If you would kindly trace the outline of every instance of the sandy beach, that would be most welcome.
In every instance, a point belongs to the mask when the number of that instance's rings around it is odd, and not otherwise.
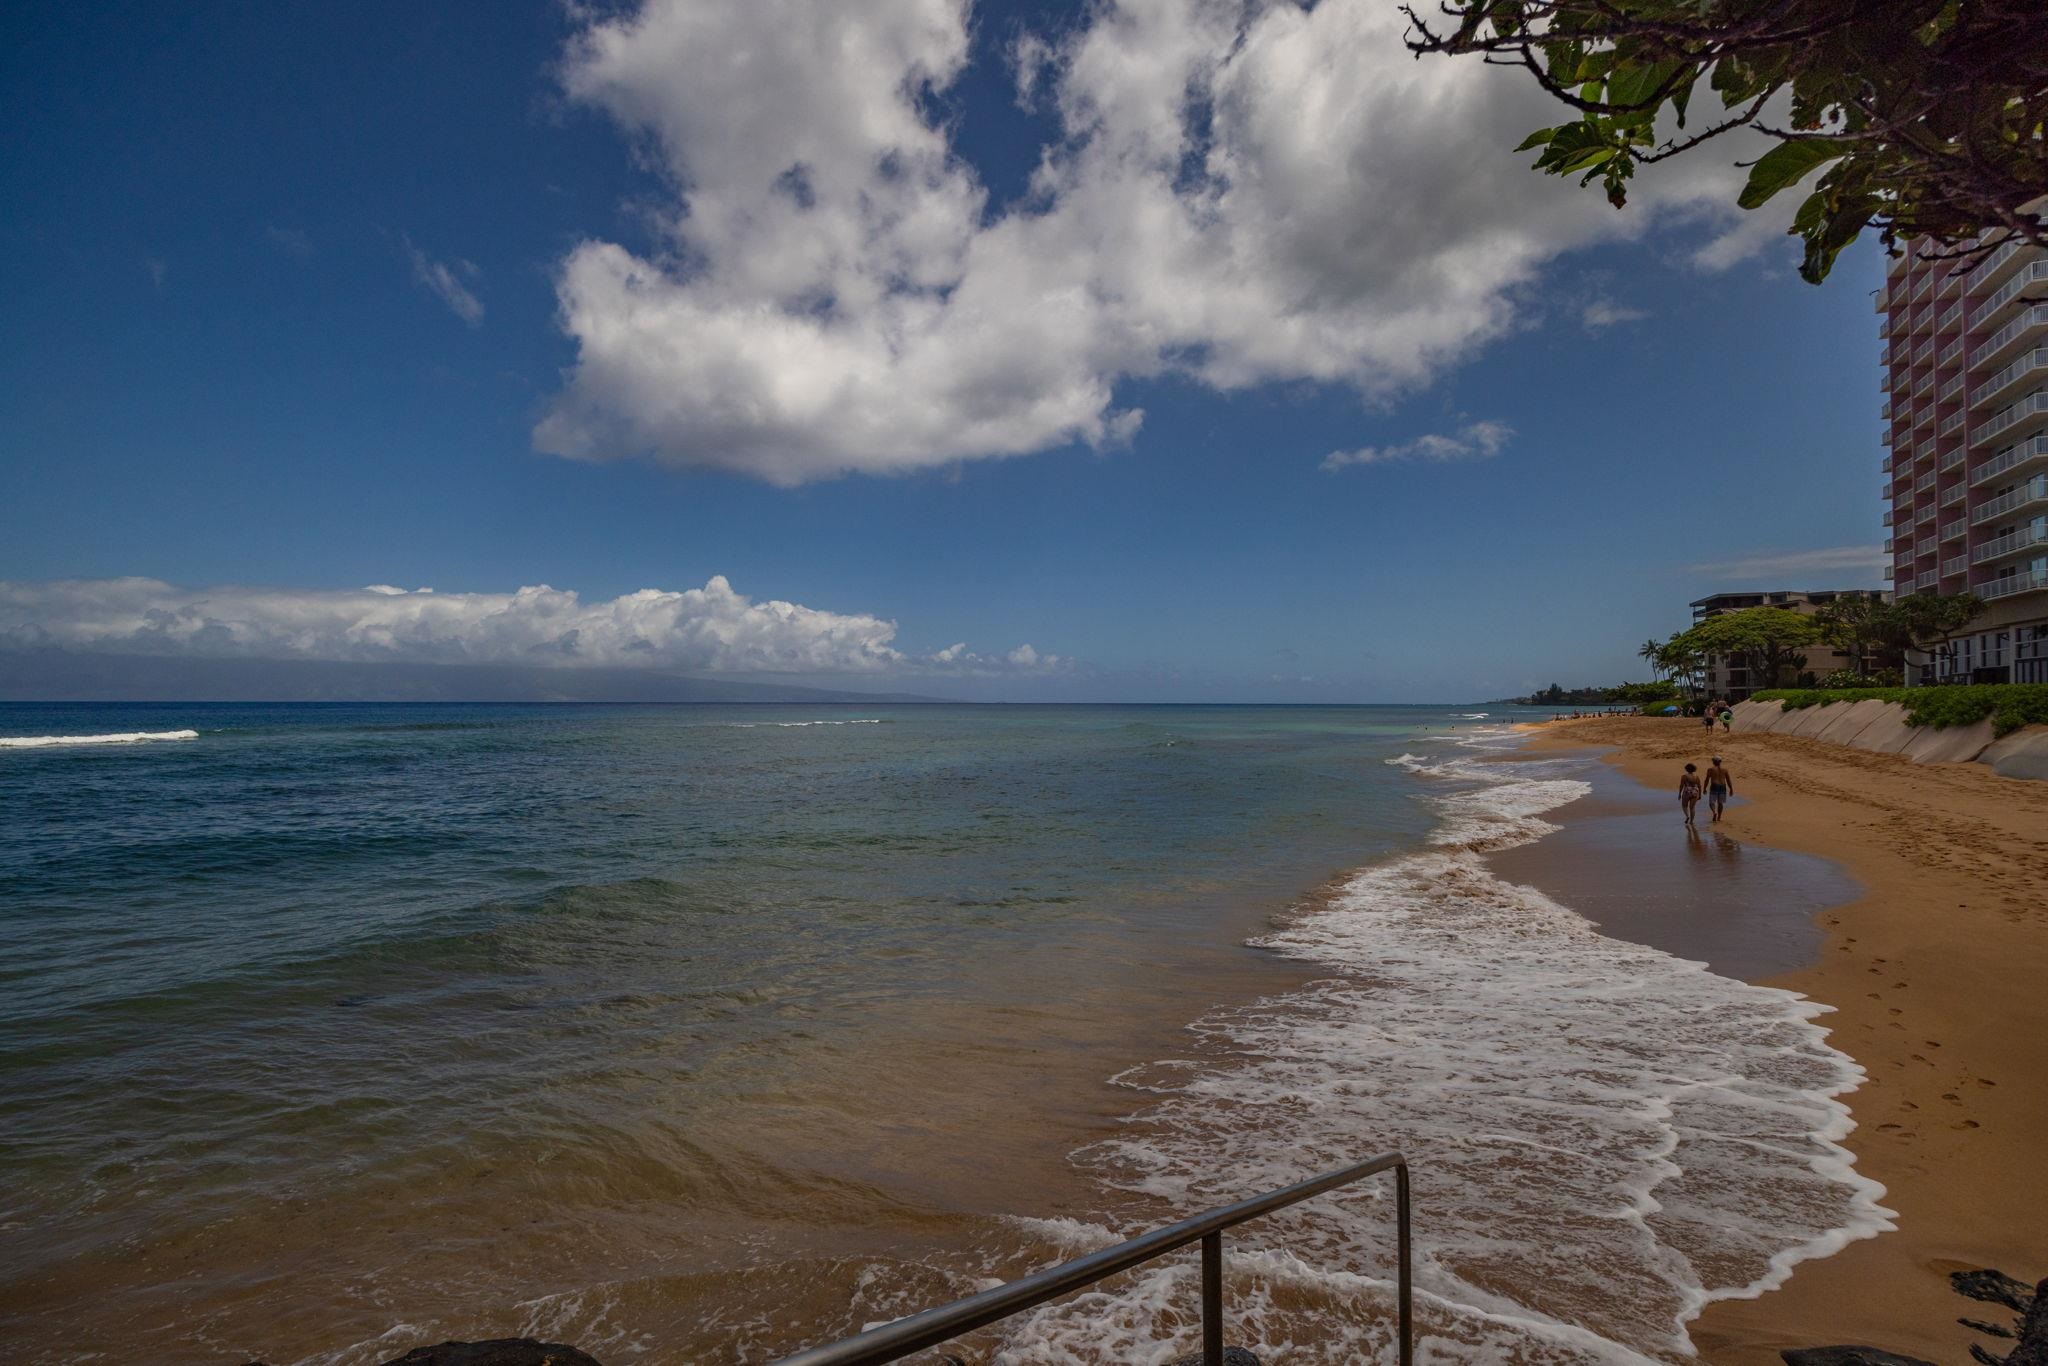
[[[1539,752],[1596,745],[1627,775],[1671,796],[1670,823],[1680,839],[1675,782],[1682,763],[1721,753],[1735,776],[1738,798],[1719,828],[1736,841],[1822,856],[1838,864],[1863,890],[1855,899],[1821,912],[1819,961],[1799,970],[1754,977],[1833,1006],[1834,1042],[1866,1068],[1868,1082],[1847,1098],[1858,1126],[1847,1140],[1861,1171],[1885,1185],[1898,1229],[1798,1266],[1786,1285],[1755,1300],[1716,1302],[1693,1325],[1701,1356],[1715,1362],[1776,1362],[1779,1348],[1857,1342],[1945,1362],[1966,1359],[1970,1344],[1987,1340],[1956,1322],[1959,1314],[1998,1319],[1950,1291],[1949,1271],[1992,1266],[2031,1282],[2048,1272],[2048,1170],[2040,1161],[2048,1129],[2048,786],[2006,779],[1975,763],[1927,765],[1769,733],[1702,736],[1695,723],[1631,717],[1562,722],[1541,728],[1530,748]]]

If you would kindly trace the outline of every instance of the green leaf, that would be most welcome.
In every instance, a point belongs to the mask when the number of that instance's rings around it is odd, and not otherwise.
[[[1738,198],[1739,206],[1754,210],[1779,192],[1800,180],[1817,166],[1840,158],[1844,153],[1832,144],[1820,142],[1791,141],[1781,143],[1757,161],[1752,167],[1746,184]]]
[[[1550,143],[1559,130],[1555,128],[1542,128],[1534,131],[1514,149],[1517,153]]]

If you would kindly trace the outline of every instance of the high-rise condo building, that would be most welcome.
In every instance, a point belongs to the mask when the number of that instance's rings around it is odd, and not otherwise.
[[[1930,678],[1985,682],[2048,682],[2048,250],[2010,241],[1973,266],[1912,251],[1892,263],[1877,305],[1884,321],[1889,456],[1883,462],[1894,595],[1972,592],[1985,601],[1985,611],[1953,644],[1953,653],[1920,660],[1911,669],[1915,682]]]

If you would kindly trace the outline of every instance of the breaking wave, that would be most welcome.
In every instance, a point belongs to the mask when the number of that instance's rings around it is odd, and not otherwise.
[[[189,729],[171,731],[151,732],[129,732],[88,735],[56,735],[13,737],[0,737],[0,748],[39,748],[122,744],[190,740],[198,738],[198,731]]]
[[[1865,1076],[1814,1021],[1828,1009],[1788,991],[1750,986],[1653,948],[1607,938],[1564,904],[1494,876],[1482,855],[1556,830],[1542,815],[1590,791],[1565,762],[1484,763],[1468,753],[1502,742],[1483,735],[1460,757],[1394,759],[1439,787],[1433,846],[1357,872],[1318,907],[1258,943],[1331,970],[1326,981],[1196,1021],[1191,1055],[1135,1068],[1115,1081],[1152,1098],[1118,1135],[1076,1155],[1107,1186],[1128,1198],[1122,1231],[1068,1223],[1040,1234],[1067,1252],[1396,1148],[1413,1164],[1418,1346],[1420,1358],[1539,1363],[1673,1361],[1694,1355],[1686,1325],[1712,1299],[1755,1296],[1783,1281],[1795,1264],[1894,1226],[1879,1185],[1857,1173],[1840,1141],[1853,1126],[1841,1097]],[[1370,1181],[1244,1228],[1230,1240],[1231,1340],[1288,1361],[1357,1361],[1391,1352],[1393,1199],[1386,1181]],[[1003,1361],[1164,1361],[1185,1347],[1194,1324],[1195,1268],[1155,1264],[1118,1285],[1039,1312],[1011,1336]]]

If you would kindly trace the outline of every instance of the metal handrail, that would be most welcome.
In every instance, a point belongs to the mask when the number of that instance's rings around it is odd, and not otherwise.
[[[1035,1273],[969,1297],[882,1325],[841,1341],[811,1348],[782,1359],[774,1366],[875,1366],[896,1360],[1097,1282],[1198,1241],[1202,1244],[1202,1322],[1204,1366],[1223,1366],[1221,1231],[1391,1168],[1396,1174],[1398,1259],[1397,1299],[1399,1366],[1412,1366],[1412,1299],[1409,1168],[1402,1154],[1393,1152],[1280,1189],[1212,1210],[1083,1257]]]

